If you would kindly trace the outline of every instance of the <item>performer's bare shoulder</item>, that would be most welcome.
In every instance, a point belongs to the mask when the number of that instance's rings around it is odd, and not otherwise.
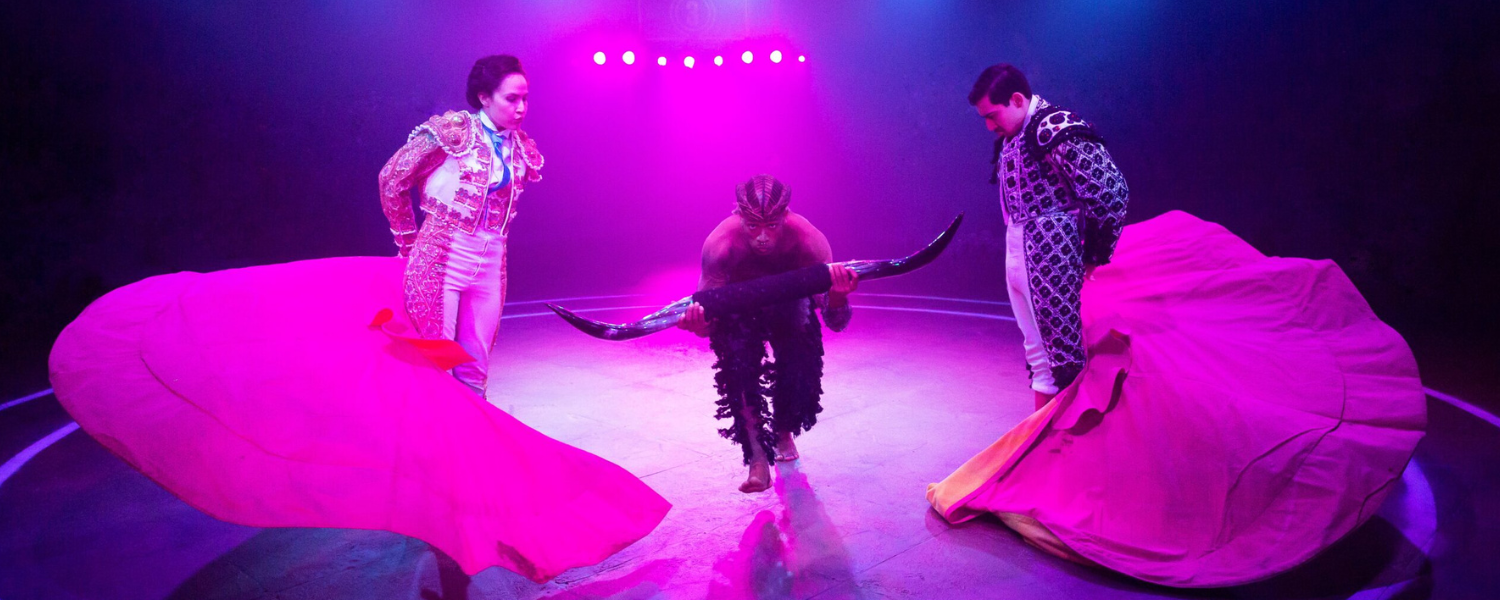
[[[797,257],[796,262],[800,268],[832,261],[831,248],[826,236],[807,219],[798,213],[788,211],[785,224],[798,242],[796,246]]]
[[[699,290],[722,286],[730,281],[730,276],[739,260],[749,249],[736,247],[744,245],[737,243],[741,228],[738,215],[730,215],[715,227],[704,242],[701,255],[701,273]]]

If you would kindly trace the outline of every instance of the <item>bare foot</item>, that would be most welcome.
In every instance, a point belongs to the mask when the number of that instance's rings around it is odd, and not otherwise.
[[[1050,401],[1054,398],[1056,394],[1049,394],[1038,391],[1035,394],[1035,410],[1040,410]]]
[[[747,479],[739,488],[740,492],[749,493],[761,492],[770,488],[771,477],[768,463],[762,460],[759,460],[752,463],[749,468],[749,473]]]
[[[788,462],[797,460],[800,456],[792,434],[783,432],[778,434],[778,441],[776,449],[776,460],[779,462]]]

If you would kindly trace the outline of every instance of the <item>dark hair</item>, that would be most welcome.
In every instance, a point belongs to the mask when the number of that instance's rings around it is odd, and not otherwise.
[[[787,212],[791,194],[790,189],[772,175],[760,174],[736,186],[736,213],[748,220],[764,222],[778,218]]]
[[[1006,63],[1000,63],[989,67],[984,70],[976,81],[968,97],[969,103],[976,106],[981,98],[987,97],[992,104],[1007,104],[1012,95],[1019,92],[1027,99],[1032,98],[1032,91],[1028,81],[1018,68]]]
[[[466,100],[471,107],[477,110],[483,107],[479,97],[491,94],[508,75],[517,74],[526,75],[518,58],[510,55],[493,55],[478,59],[473,66],[467,78]]]

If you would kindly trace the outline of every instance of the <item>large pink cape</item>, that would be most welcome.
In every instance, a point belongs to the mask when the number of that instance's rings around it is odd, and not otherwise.
[[[1225,586],[1259,580],[1302,563],[1371,517],[1401,475],[1425,429],[1425,400],[1412,353],[1399,335],[1379,320],[1333,262],[1266,257],[1221,227],[1178,211],[1126,228],[1113,261],[1084,286],[1083,316],[1090,361],[1079,381],[927,493],[935,508],[952,523],[993,512],[1042,549],[1160,584],[1185,587]]]
[[[497,565],[541,582],[569,568],[597,563],[652,531],[671,506],[636,477],[610,462],[551,439],[485,402],[409,344],[369,325],[379,310],[393,307],[402,323],[402,260],[391,258],[336,258],[200,274],[182,273],[155,277],[118,289],[95,302],[61,334],[50,357],[55,394],[86,432],[130,464],[190,504],[222,520],[259,527],[329,527],[385,530],[424,539],[449,555],[469,574]]]

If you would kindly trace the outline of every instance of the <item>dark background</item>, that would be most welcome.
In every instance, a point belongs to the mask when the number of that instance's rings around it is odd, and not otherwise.
[[[1500,106],[1500,19],[1494,2],[1248,2],[1077,0],[1037,2],[722,0],[718,28],[694,37],[658,25],[671,0],[561,1],[79,2],[1,3],[0,197],[6,226],[0,229],[0,400],[43,388],[50,340],[91,301],[114,288],[155,274],[393,251],[376,195],[376,173],[413,127],[433,113],[461,108],[464,76],[475,57],[502,51],[519,55],[529,71],[534,105],[526,127],[547,155],[546,179],[526,192],[511,244],[511,300],[642,290],[677,296],[690,292],[701,238],[731,209],[733,184],[758,172],[773,172],[795,189],[793,207],[827,232],[839,258],[884,258],[914,250],[961,210],[970,218],[949,256],[931,268],[880,288],[999,299],[1002,226],[986,170],[991,137],[964,98],[975,77],[988,63],[1011,61],[1028,73],[1037,92],[1098,124],[1131,185],[1131,223],[1179,208],[1224,225],[1268,254],[1333,259],[1351,276],[1381,317],[1421,344],[1494,348],[1499,168],[1495,107]],[[809,60],[771,65],[763,58],[772,47]],[[759,53],[752,66],[732,60],[746,47]],[[626,48],[643,56],[633,68],[618,62]],[[717,71],[707,63],[715,52],[731,61]],[[611,54],[602,68],[589,59],[596,49]],[[688,52],[700,59],[693,71],[679,65]]]

